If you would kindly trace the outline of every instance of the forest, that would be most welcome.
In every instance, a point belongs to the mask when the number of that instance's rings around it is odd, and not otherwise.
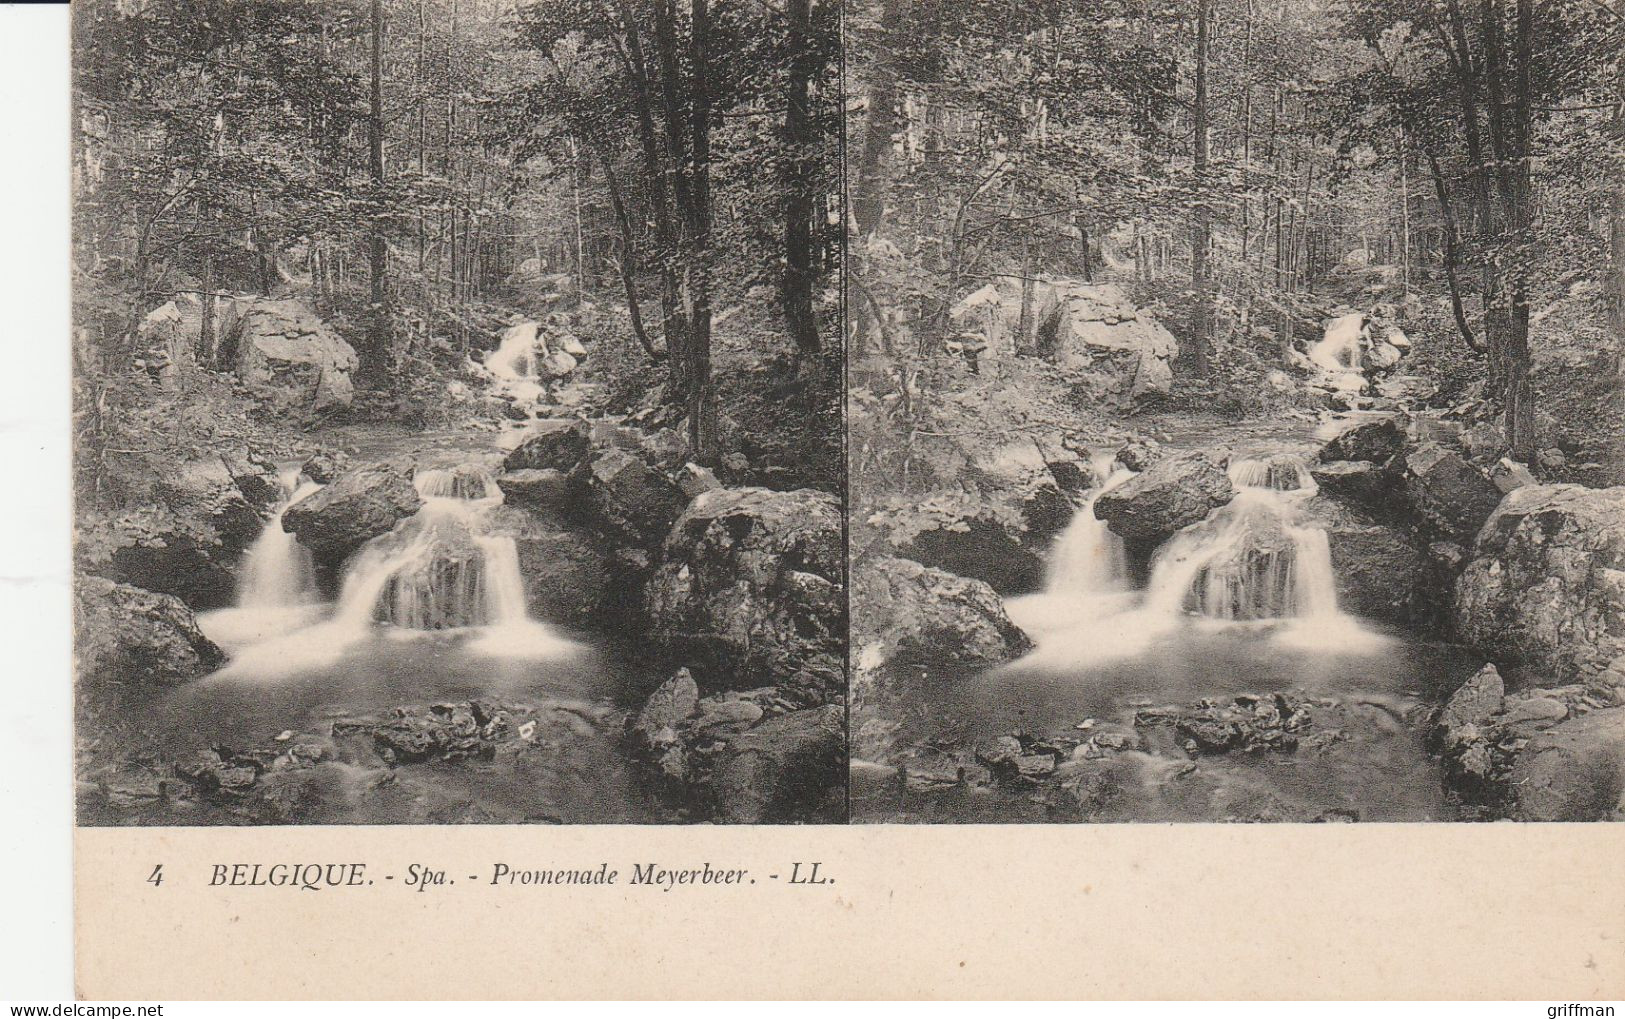
[[[694,0],[96,0],[74,6],[74,394],[81,816],[87,823],[804,820],[839,804],[845,630],[839,508],[842,497],[838,13],[830,3]]]
[[[1608,0],[1147,0],[1087,4],[867,0],[848,15],[849,471],[853,498],[853,818],[873,821],[1424,820],[1617,818],[1621,747],[1625,747],[1625,607],[1619,596],[1625,468],[1625,8]]]

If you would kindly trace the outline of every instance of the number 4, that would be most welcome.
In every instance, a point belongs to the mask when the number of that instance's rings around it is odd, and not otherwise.
[[[146,880],[146,882],[155,886],[161,886],[163,879],[163,865],[159,864],[154,867],[152,872]]]

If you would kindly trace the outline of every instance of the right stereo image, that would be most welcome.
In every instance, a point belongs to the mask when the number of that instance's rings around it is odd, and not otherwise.
[[[876,823],[1595,821],[1625,819],[1625,104],[1624,20],[1602,3],[1509,1],[1425,6],[1399,0],[1253,0],[995,5],[956,0],[854,0],[846,12],[848,429],[850,512],[852,821]]]

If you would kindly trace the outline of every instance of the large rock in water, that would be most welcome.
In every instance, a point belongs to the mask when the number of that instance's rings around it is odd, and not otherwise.
[[[1449,598],[1449,584],[1429,584],[1433,576],[1428,558],[1403,532],[1326,496],[1317,496],[1305,502],[1304,513],[1312,522],[1326,530],[1340,610],[1353,614],[1405,624],[1431,623]]]
[[[1324,446],[1319,455],[1320,461],[1327,463],[1338,461],[1362,461],[1384,465],[1403,452],[1407,441],[1405,433],[1394,418],[1382,418],[1354,425],[1341,432]]]
[[[1406,454],[1403,459],[1405,477],[1404,488],[1407,499],[1424,526],[1443,538],[1464,544],[1470,541],[1501,501],[1502,492],[1484,473],[1457,454],[1435,443],[1427,443]]]
[[[710,688],[746,688],[774,684],[800,685],[794,677],[830,658],[845,658],[844,552],[840,506],[835,496],[808,489],[780,492],[757,488],[723,489],[702,492],[682,513],[665,544],[663,561],[647,584],[645,601],[651,624],[650,638],[686,657],[702,686]],[[825,685],[822,670],[815,685]]]
[[[1199,452],[1163,457],[1144,472],[1103,493],[1094,503],[1094,512],[1114,532],[1127,539],[1159,543],[1184,527],[1204,519],[1215,509],[1228,503],[1234,496],[1234,487],[1226,472],[1205,454]]]
[[[261,532],[264,515],[281,495],[274,464],[251,449],[223,450],[208,459],[179,463],[153,479],[145,496],[151,503],[122,512],[82,532],[83,538],[94,534],[103,540],[82,543],[80,562],[85,569],[139,588],[177,596],[195,609],[217,608],[230,603],[236,585],[235,566],[242,553]]]
[[[405,457],[362,466],[345,473],[328,485],[290,507],[283,515],[283,528],[294,535],[320,560],[330,566],[340,563],[368,540],[388,532],[401,520],[414,514],[422,504],[413,482],[414,464]]]
[[[503,465],[505,470],[550,469],[567,473],[574,469],[587,455],[590,445],[590,433],[586,422],[574,421],[546,428],[524,439],[505,459]]]
[[[1532,485],[1516,489],[1501,502],[1482,529],[1456,589],[1455,617],[1460,636],[1493,656],[1513,661],[1543,676],[1565,680],[1603,670],[1625,652],[1625,487],[1590,489],[1575,485]]]
[[[80,681],[98,687],[147,683],[174,684],[219,667],[225,660],[220,650],[199,631],[193,614],[180,599],[93,576],[80,575],[75,578],[75,657]]]
[[[712,780],[717,820],[726,823],[786,823],[806,820],[834,795],[844,780],[846,769],[844,710],[836,704],[782,715],[728,739]]]
[[[235,365],[241,378],[251,385],[269,387],[273,404],[288,412],[318,412],[350,406],[354,393],[352,375],[359,363],[355,350],[307,307],[297,300],[250,299],[231,303],[222,320],[221,359]]]
[[[663,543],[688,500],[673,481],[638,457],[624,450],[611,448],[603,450],[578,469],[580,486],[584,494],[583,504],[576,512],[577,517],[631,545],[647,549],[657,548]]]
[[[881,673],[897,668],[944,666],[990,666],[1008,661],[1033,648],[1030,639],[1010,620],[999,597],[987,584],[897,557],[873,557],[854,563],[854,656],[864,686],[883,678]]]
[[[1517,756],[1511,775],[1512,815],[1516,820],[1547,822],[1625,820],[1625,707],[1588,712],[1535,735]]]

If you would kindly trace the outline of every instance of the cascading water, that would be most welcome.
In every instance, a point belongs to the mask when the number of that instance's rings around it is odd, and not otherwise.
[[[1311,494],[1318,489],[1304,460],[1298,456],[1286,454],[1260,458],[1238,458],[1231,461],[1227,473],[1236,486],[1244,488],[1260,488],[1286,492],[1306,492]]]
[[[227,649],[260,641],[306,624],[320,612],[312,556],[282,525],[284,512],[290,507],[323,487],[304,479],[296,468],[279,473],[283,498],[253,544],[247,549],[239,568],[235,604],[231,608],[200,614],[199,624],[210,638]]]
[[[1228,472],[1238,491],[1229,503],[1172,536],[1152,554],[1149,579],[1143,590],[1133,590],[1125,543],[1093,515],[1096,498],[1134,475],[1121,468],[1107,475],[1088,496],[1052,550],[1045,591],[1006,602],[1010,617],[1039,645],[1031,658],[1042,664],[1087,664],[1141,654],[1173,630],[1194,620],[1209,626],[1268,623],[1274,636],[1286,644],[1310,648],[1352,650],[1376,640],[1337,609],[1336,586],[1327,532],[1304,519],[1302,505],[1318,490],[1302,458],[1289,454],[1233,459]]]
[[[302,481],[298,470],[291,470],[278,475],[285,496],[256,540],[245,553],[238,582],[237,605],[241,608],[275,608],[308,603],[315,600],[315,573],[311,555],[282,524],[284,512],[291,506],[319,490],[323,486],[309,481]]]
[[[534,406],[546,393],[539,376],[540,361],[547,355],[547,343],[540,333],[540,325],[532,320],[511,326],[505,330],[497,348],[485,357],[484,366],[496,382],[492,390],[494,394],[510,396],[520,403]]]
[[[1322,385],[1326,388],[1349,397],[1356,396],[1365,390],[1368,381],[1363,373],[1365,353],[1371,342],[1366,315],[1356,312],[1336,317],[1328,322],[1321,340],[1312,345],[1308,352],[1308,361],[1323,373]]]
[[[329,618],[273,640],[248,641],[225,671],[275,677],[335,663],[348,648],[366,639],[384,623],[390,636],[405,637],[436,632],[470,633],[465,647],[477,654],[507,657],[556,657],[576,649],[545,624],[528,619],[526,593],[514,537],[492,531],[503,496],[488,469],[469,464],[419,471],[413,481],[423,501],[418,512],[360,548],[346,565],[339,595]],[[304,605],[303,623],[309,623],[323,607]]]
[[[1094,505],[1100,495],[1134,476],[1134,472],[1120,467],[1113,470],[1111,464],[1096,466],[1097,487],[1089,493],[1057,541],[1051,553],[1046,574],[1046,592],[1054,594],[1091,594],[1123,590],[1127,583],[1129,574],[1128,554],[1123,539],[1110,530],[1094,513]]]

